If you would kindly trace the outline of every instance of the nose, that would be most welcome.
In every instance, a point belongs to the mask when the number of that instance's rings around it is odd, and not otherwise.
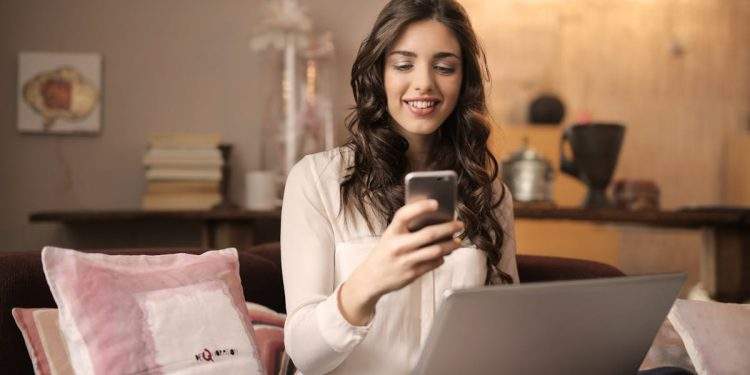
[[[431,68],[430,64],[420,64],[420,65],[415,71],[415,72],[412,84],[414,89],[422,93],[431,92],[434,87],[434,79],[433,72]]]

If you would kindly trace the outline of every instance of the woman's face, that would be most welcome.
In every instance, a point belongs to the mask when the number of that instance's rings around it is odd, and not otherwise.
[[[428,136],[435,132],[452,112],[459,96],[462,81],[461,52],[460,44],[450,29],[434,19],[414,22],[406,28],[387,52],[384,69],[384,77],[388,111],[399,127],[398,131],[410,141]]]

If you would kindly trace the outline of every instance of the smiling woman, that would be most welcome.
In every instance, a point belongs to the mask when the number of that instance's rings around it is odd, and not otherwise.
[[[363,42],[353,65],[351,83],[356,104],[347,124],[351,136],[345,148],[353,154],[351,164],[341,184],[342,209],[350,216],[356,212],[363,217],[371,232],[377,224],[387,224],[393,220],[396,210],[404,204],[403,178],[406,173],[417,170],[455,170],[458,176],[458,218],[467,224],[461,238],[468,239],[487,255],[488,278],[492,283],[511,282],[510,274],[497,267],[503,256],[502,251],[505,234],[497,210],[501,201],[512,201],[499,179],[497,161],[486,146],[491,125],[486,104],[484,84],[489,78],[485,57],[464,9],[456,1],[424,0],[390,1],[378,17],[369,36]]]
[[[368,37],[362,43],[352,68],[351,83],[356,104],[347,122],[351,137],[342,148],[306,156],[289,173],[285,189],[281,223],[281,252],[288,317],[285,327],[285,348],[302,373],[408,374],[413,370],[444,292],[449,289],[517,282],[511,198],[498,177],[498,164],[486,146],[490,131],[484,89],[486,62],[464,9],[454,0],[392,0],[384,7]],[[427,226],[411,233],[410,221],[439,207],[435,201],[425,200],[404,204],[404,176],[416,170],[455,170],[458,184],[456,211],[458,220]]]
[[[398,38],[389,52],[384,69],[385,88],[387,96],[388,111],[393,119],[400,135],[407,139],[409,146],[408,152],[417,162],[413,169],[423,169],[430,137],[443,123],[454,109],[459,95],[462,80],[461,59],[461,48],[452,31],[438,21],[430,19],[413,23]]]

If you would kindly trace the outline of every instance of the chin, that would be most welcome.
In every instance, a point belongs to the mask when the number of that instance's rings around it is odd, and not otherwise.
[[[431,127],[427,127],[420,129],[417,133],[417,134],[424,135],[431,135],[435,133],[439,128],[439,126],[429,126]]]
[[[416,135],[428,136],[434,134],[438,130],[440,126],[435,124],[412,124],[411,126],[407,125],[402,127],[406,132]]]

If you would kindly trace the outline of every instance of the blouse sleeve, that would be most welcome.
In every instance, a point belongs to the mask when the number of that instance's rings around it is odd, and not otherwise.
[[[338,289],[334,284],[334,232],[321,195],[321,181],[313,159],[309,155],[295,165],[289,173],[285,187],[281,217],[281,260],[287,310],[288,314],[284,329],[285,349],[298,369],[307,375],[330,372],[342,363],[367,334],[370,326],[353,326],[344,319],[338,307]]]
[[[503,194],[501,203],[496,210],[496,216],[502,226],[504,235],[501,251],[502,256],[495,267],[499,270],[505,273],[511,277],[514,283],[518,283],[519,279],[516,260],[516,240],[514,220],[513,199],[509,188],[499,181],[496,185],[498,194]]]

